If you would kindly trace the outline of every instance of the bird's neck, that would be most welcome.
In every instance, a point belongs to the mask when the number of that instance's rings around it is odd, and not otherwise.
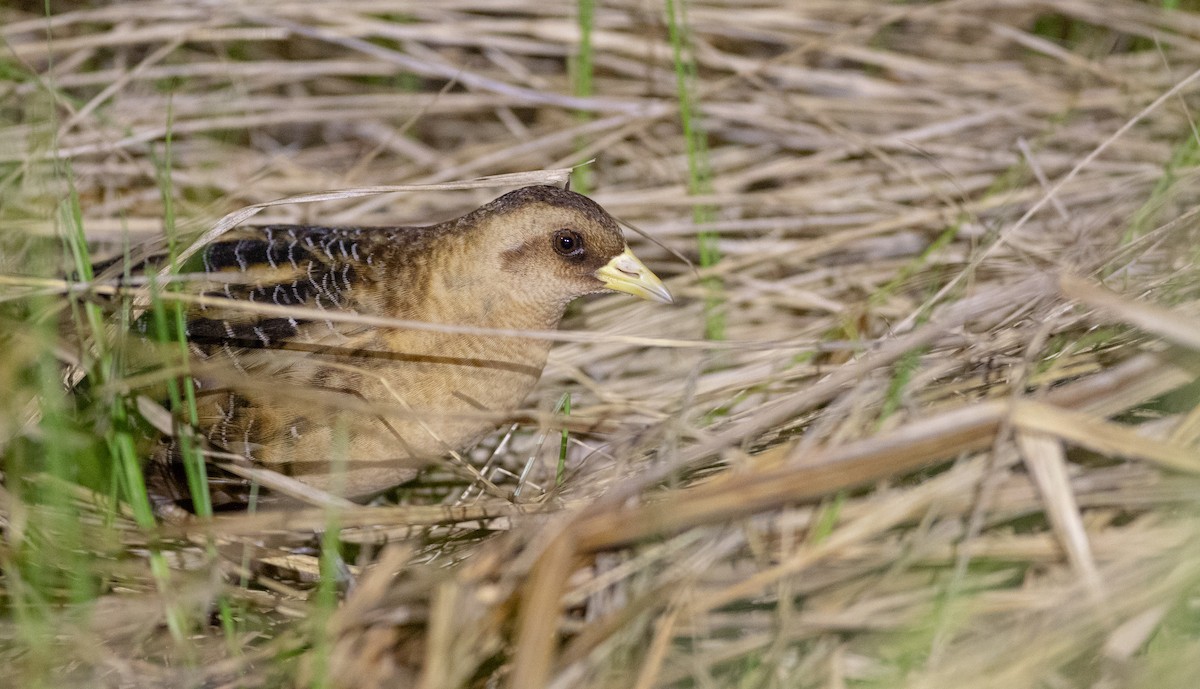
[[[508,272],[498,261],[495,251],[488,245],[470,241],[470,235],[449,235],[441,239],[449,245],[449,250],[438,252],[440,264],[428,266],[424,279],[429,286],[426,299],[422,300],[423,318],[431,321],[509,330],[552,330],[557,328],[567,304],[529,291],[530,285],[519,276]]]
[[[410,283],[403,288],[405,292],[381,301],[372,311],[387,317],[456,326],[466,326],[511,331],[543,331],[556,329],[567,305],[530,294],[518,278],[507,274],[486,255],[479,255],[474,244],[460,236],[439,236],[438,241],[447,243],[443,250],[432,253],[434,260],[411,264],[407,270]],[[511,361],[541,367],[553,342],[547,339],[481,335],[464,337],[432,337],[444,346],[454,349],[453,356],[492,355]]]

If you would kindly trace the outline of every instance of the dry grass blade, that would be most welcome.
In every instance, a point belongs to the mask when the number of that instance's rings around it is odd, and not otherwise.
[[[1046,512],[1065,549],[1072,566],[1076,568],[1091,597],[1100,602],[1104,597],[1103,584],[1093,556],[1084,525],[1068,479],[1065,455],[1061,443],[1052,436],[1036,433],[1018,432],[1016,439],[1033,479],[1038,486],[1047,505]]]
[[[1151,304],[1138,303],[1122,298],[1117,294],[1070,276],[1063,276],[1061,283],[1064,294],[1068,297],[1099,309],[1116,318],[1136,326],[1177,345],[1200,351],[1200,319],[1191,318],[1177,310],[1168,309]]]
[[[1171,470],[1200,474],[1200,460],[1191,448],[1155,440],[1119,424],[1108,423],[1079,414],[1032,402],[1022,402],[1013,412],[1012,422],[1021,429],[1042,433],[1070,441],[1102,454],[1153,462]]]

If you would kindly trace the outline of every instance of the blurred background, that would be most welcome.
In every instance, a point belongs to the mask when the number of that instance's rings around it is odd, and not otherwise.
[[[1115,0],[779,1],[281,1],[143,2],[11,2],[0,8],[0,586],[0,686],[627,687],[1189,687],[1200,681],[1200,565],[1195,514],[1200,434],[1196,111],[1200,64],[1200,17],[1193,2]],[[472,469],[446,462],[378,504],[336,511],[230,515],[181,527],[158,525],[139,499],[141,447],[158,415],[126,365],[130,300],[85,279],[84,265],[153,243],[186,246],[232,211],[293,196],[342,189],[328,199],[264,206],[252,222],[407,226],[449,219],[512,188],[494,183],[438,188],[493,175],[574,167],[570,182],[628,224],[631,247],[677,295],[674,308],[604,297],[578,303],[527,411],[470,455]],[[364,193],[382,185],[431,185],[402,193]]]

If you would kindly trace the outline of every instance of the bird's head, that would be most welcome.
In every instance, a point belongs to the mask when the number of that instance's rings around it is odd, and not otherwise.
[[[594,201],[577,193],[551,186],[531,186],[507,194],[479,209],[490,217],[489,231],[495,234],[494,246],[500,247],[500,270],[506,278],[515,280],[522,292],[537,299],[564,305],[578,296],[609,291],[619,291],[662,303],[671,303],[673,299],[661,280],[631,252],[616,221]]]

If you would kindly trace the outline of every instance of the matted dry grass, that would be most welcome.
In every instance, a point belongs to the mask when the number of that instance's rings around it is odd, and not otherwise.
[[[1196,392],[1200,327],[1193,125],[1200,57],[1200,16],[1122,1],[690,3],[686,14],[697,72],[694,98],[707,138],[712,191],[692,195],[668,25],[659,3],[599,2],[594,21],[595,96],[573,96],[567,67],[581,40],[572,5],[520,2],[147,2],[0,11],[9,63],[35,76],[1,83],[5,299],[64,289],[28,276],[27,256],[60,230],[54,206],[66,191],[49,164],[69,162],[88,237],[100,252],[162,234],[161,179],[169,172],[179,226],[200,233],[239,208],[323,190],[441,183],[587,162],[595,199],[656,241],[630,240],[680,299],[673,309],[610,297],[587,302],[570,317],[524,422],[472,454],[483,478],[450,461],[390,505],[242,515],[147,533],[122,516],[105,526],[105,498],[79,491],[106,586],[97,602],[66,610],[47,643],[52,662],[25,646],[18,614],[4,625],[6,681],[61,686],[778,687],[1192,687],[1196,681],[1200,408]],[[360,192],[261,208],[254,221],[391,224],[446,218],[501,191]],[[317,535],[334,523],[352,561],[341,583],[353,582],[334,611],[315,594]],[[172,606],[205,620],[220,600],[236,603],[236,631],[200,623],[174,641],[163,624]],[[0,519],[10,554],[38,511],[4,491]],[[695,271],[672,254],[697,260],[699,232],[718,232],[721,262]],[[159,592],[144,556],[152,545],[171,554],[173,589]],[[28,431],[26,398],[5,399],[4,441]],[[560,429],[571,429],[566,478],[555,486]],[[704,279],[721,282],[720,317],[706,310]],[[713,318],[724,319],[725,340],[703,339]],[[552,412],[564,391],[572,394],[570,418]]]

